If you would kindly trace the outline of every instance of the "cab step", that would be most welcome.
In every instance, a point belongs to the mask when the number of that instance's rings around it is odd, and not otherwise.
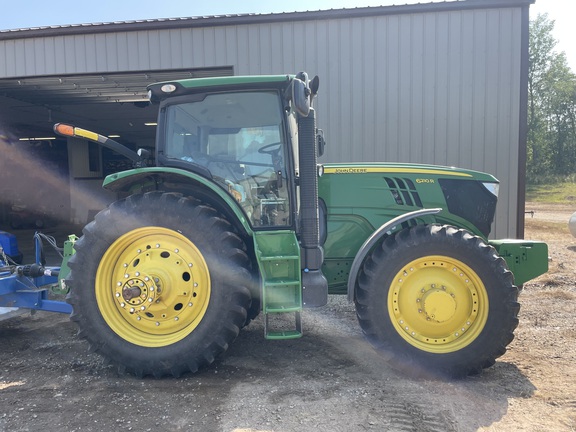
[[[294,231],[274,231],[264,232],[255,232],[254,243],[257,259],[260,267],[262,312],[264,316],[264,331],[266,339],[294,339],[302,336],[302,326],[301,322],[302,300],[300,260],[300,248]],[[284,251],[285,255],[278,255],[279,251]]]

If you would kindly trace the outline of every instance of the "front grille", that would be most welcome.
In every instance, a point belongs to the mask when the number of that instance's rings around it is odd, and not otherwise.
[[[438,180],[444,194],[450,213],[459,216],[475,225],[482,234],[488,236],[491,230],[491,225],[493,221],[496,208],[497,198],[485,188],[481,182],[477,181],[454,179],[440,179]]]

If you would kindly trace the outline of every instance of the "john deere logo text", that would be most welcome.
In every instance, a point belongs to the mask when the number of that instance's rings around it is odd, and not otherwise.
[[[363,168],[336,168],[335,171],[336,174],[341,174],[360,173],[367,173],[368,171],[367,169]]]

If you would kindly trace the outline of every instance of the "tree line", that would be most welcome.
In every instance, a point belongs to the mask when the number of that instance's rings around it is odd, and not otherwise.
[[[527,174],[527,183],[541,183],[574,178],[576,171],[576,76],[569,67],[565,53],[555,51],[557,42],[552,35],[554,21],[549,19],[547,14],[540,14],[530,23],[528,98]]]

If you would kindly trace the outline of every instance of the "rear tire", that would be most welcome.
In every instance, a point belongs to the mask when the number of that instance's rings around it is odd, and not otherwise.
[[[504,354],[518,324],[518,290],[513,284],[513,278],[504,261],[495,250],[480,238],[456,227],[435,225],[420,225],[399,232],[389,237],[368,256],[358,279],[355,300],[359,322],[368,340],[391,360],[393,365],[411,375],[437,375],[457,378],[480,372],[483,368],[491,366],[497,358]]]
[[[152,192],[132,196],[114,203],[96,215],[95,220],[84,228],[82,237],[75,244],[76,252],[69,262],[71,273],[68,282],[71,288],[67,301],[74,307],[71,319],[79,326],[79,335],[88,340],[92,348],[123,370],[139,376],[150,375],[158,376],[169,375],[178,376],[213,362],[237,336],[247,317],[247,310],[250,304],[250,265],[244,243],[232,230],[231,225],[211,207],[195,200],[171,193]]]

